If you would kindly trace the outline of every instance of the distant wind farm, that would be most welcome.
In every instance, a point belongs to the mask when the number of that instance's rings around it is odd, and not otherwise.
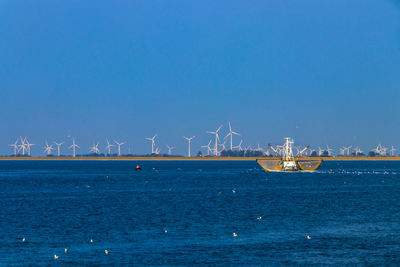
[[[10,154],[3,156],[12,157],[32,157],[33,149],[36,156],[47,157],[125,157],[133,157],[137,156],[148,157],[194,157],[198,158],[237,157],[282,157],[282,145],[273,145],[267,142],[262,145],[258,144],[254,145],[244,145],[245,140],[240,132],[234,131],[229,121],[226,128],[226,134],[221,134],[224,128],[222,124],[214,130],[205,130],[204,135],[212,135],[208,143],[197,146],[193,146],[193,141],[197,136],[182,136],[187,143],[186,153],[182,154],[172,153],[178,146],[175,144],[165,144],[166,152],[162,153],[161,145],[158,141],[158,135],[157,133],[150,137],[144,137],[144,141],[150,141],[150,144],[148,153],[136,153],[131,151],[130,146],[128,151],[123,151],[123,149],[129,142],[113,140],[111,143],[109,138],[104,138],[104,149],[102,149],[101,141],[94,141],[86,150],[79,145],[76,137],[72,137],[72,142],[68,145],[66,140],[59,140],[51,142],[45,139],[42,146],[31,143],[28,137],[18,136],[13,143],[9,144],[10,149]],[[302,146],[294,146],[295,154],[298,157],[318,157],[333,158],[356,157],[362,158],[369,157],[380,157],[397,156],[395,145],[387,146],[380,143],[368,149],[363,150],[357,145],[346,145],[335,148],[327,144],[320,146],[314,148],[308,145]],[[196,151],[194,155],[192,151]]]

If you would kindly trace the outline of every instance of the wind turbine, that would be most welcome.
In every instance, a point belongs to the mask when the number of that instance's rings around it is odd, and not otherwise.
[[[281,154],[281,150],[279,146],[278,145],[275,149],[272,145],[268,144],[268,148],[269,148],[274,152],[276,156],[280,156]]]
[[[380,149],[379,148],[380,144],[375,148],[371,150],[373,151],[377,154],[381,153],[380,152]]]
[[[118,156],[121,156],[120,147],[125,144],[126,144],[126,142],[122,142],[120,143],[114,140],[114,141],[118,147]]]
[[[394,151],[396,150],[392,144],[391,150],[389,151],[391,151],[391,155],[394,156]]]
[[[218,145],[219,137],[218,133],[219,131],[222,127],[222,124],[215,132],[207,131],[207,133],[211,134],[215,134],[215,141],[214,150],[215,156],[218,156]]]
[[[301,151],[300,146],[293,146],[296,151],[297,151],[296,156],[298,155],[300,151]]]
[[[237,135],[240,136],[240,134],[236,132],[232,131],[231,125],[229,121],[228,125],[229,123],[229,133],[225,136],[227,137],[225,138],[230,137],[230,149],[232,152],[233,146],[233,135]]]
[[[18,138],[15,143],[11,144],[8,145],[14,148],[14,155],[16,156],[17,155],[17,151],[19,151],[18,146],[19,148],[18,143]]]
[[[211,139],[208,144],[209,145],[204,146],[200,146],[203,148],[207,148],[207,155],[209,156],[211,151],[212,151],[210,147],[210,145],[212,141]]]
[[[93,143],[93,146],[89,148],[89,152],[96,153],[94,154],[99,154],[100,152],[99,147],[98,149],[99,143],[98,141],[97,144]]]
[[[233,148],[238,148],[240,152],[241,151],[244,149],[241,147],[241,146],[243,142],[243,140],[241,140],[238,146],[234,146]]]
[[[283,149],[281,145],[276,145],[278,146],[274,147],[272,145],[268,143],[267,146],[268,151],[271,150],[272,150],[272,153],[273,151],[276,157],[280,157],[282,153],[282,149]]]
[[[31,147],[35,145],[35,144],[28,143],[30,142],[26,139],[28,138],[25,138],[25,143],[27,150],[28,156],[32,155],[31,154]]]
[[[301,156],[305,153],[307,153],[307,150],[311,149],[310,146],[307,146],[302,149],[298,148],[297,147],[297,151],[298,151],[296,155],[296,157],[299,156]]]
[[[19,146],[21,151],[22,148],[22,155],[25,155],[26,147],[25,141],[26,139],[27,138],[23,139],[22,140],[22,136],[20,136],[21,144]]]
[[[328,154],[328,156],[332,156],[333,149],[329,148],[328,144],[327,146],[326,144],[326,150]]]
[[[381,156],[383,156],[387,155],[387,148],[380,144],[372,151],[374,151]]]
[[[254,150],[256,151],[263,152],[263,150],[258,143],[256,150],[255,148]]]
[[[64,142],[59,143],[55,142],[53,143],[57,145],[57,154],[59,158],[61,154],[60,152],[61,152],[60,148],[63,143],[64,145]]]
[[[387,149],[389,149],[383,146],[382,147],[382,154],[383,156],[387,156]]]
[[[108,153],[108,155],[111,155],[111,147],[112,147],[116,145],[111,144],[108,139],[106,139],[107,143],[107,146],[105,148]],[[129,149],[130,151],[130,148]]]
[[[355,152],[356,157],[357,156],[361,155],[363,151],[357,146],[357,148],[356,146],[354,150]]]
[[[46,146],[44,148],[46,149],[43,151],[47,153],[47,155],[50,155],[53,149],[54,149],[53,146],[54,145],[49,145],[47,141],[46,142]]]
[[[347,147],[344,147],[344,152],[347,151],[347,156],[349,156],[350,152],[350,148],[353,146],[351,145]]]
[[[172,150],[176,147],[171,147],[168,145],[166,145],[168,149],[168,155],[171,155],[172,154]]]
[[[81,148],[75,143],[75,139],[73,136],[73,143],[69,148],[71,149],[72,147],[73,151],[73,157],[76,157],[76,148]]]
[[[157,136],[157,134],[156,134],[151,138],[145,138],[145,140],[150,140],[151,142],[152,150],[151,148],[151,153],[154,154],[155,152],[154,148],[155,146],[155,139]]]
[[[376,150],[374,150],[377,154],[382,155],[383,151],[382,146],[381,144],[377,144],[379,145],[374,149]]]
[[[155,150],[155,154],[158,155],[160,154],[161,150],[158,146]]]
[[[218,145],[222,147],[222,151],[225,151],[226,149],[225,142],[226,144],[226,139],[223,140],[225,141],[221,144]]]
[[[191,157],[191,140],[195,138],[195,136],[193,136],[189,138],[184,136],[184,140],[185,138],[188,142],[188,157]]]
[[[318,154],[319,156],[323,156],[322,155],[324,151],[325,150],[321,149],[321,147],[317,148],[319,149],[318,152],[319,150]]]

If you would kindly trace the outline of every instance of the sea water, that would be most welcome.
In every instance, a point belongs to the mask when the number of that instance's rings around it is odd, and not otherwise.
[[[318,171],[313,173],[266,173],[255,162],[247,161],[0,161],[0,265],[184,265],[295,265],[325,264],[344,265],[400,265],[400,162],[388,161],[362,161],[324,162]],[[134,170],[139,162],[142,171]]]

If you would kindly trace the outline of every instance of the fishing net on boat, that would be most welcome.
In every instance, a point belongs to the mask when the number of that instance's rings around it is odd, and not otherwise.
[[[298,164],[302,170],[311,171],[315,170],[319,167],[322,162],[322,160],[300,160],[296,162],[298,163]]]
[[[281,160],[276,160],[262,159],[258,159],[257,161],[260,166],[266,170],[270,171],[277,170],[281,170],[280,164],[281,162]]]

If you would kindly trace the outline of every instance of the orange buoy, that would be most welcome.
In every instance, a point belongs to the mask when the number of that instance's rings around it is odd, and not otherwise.
[[[138,164],[136,167],[136,170],[141,170],[140,166]]]

